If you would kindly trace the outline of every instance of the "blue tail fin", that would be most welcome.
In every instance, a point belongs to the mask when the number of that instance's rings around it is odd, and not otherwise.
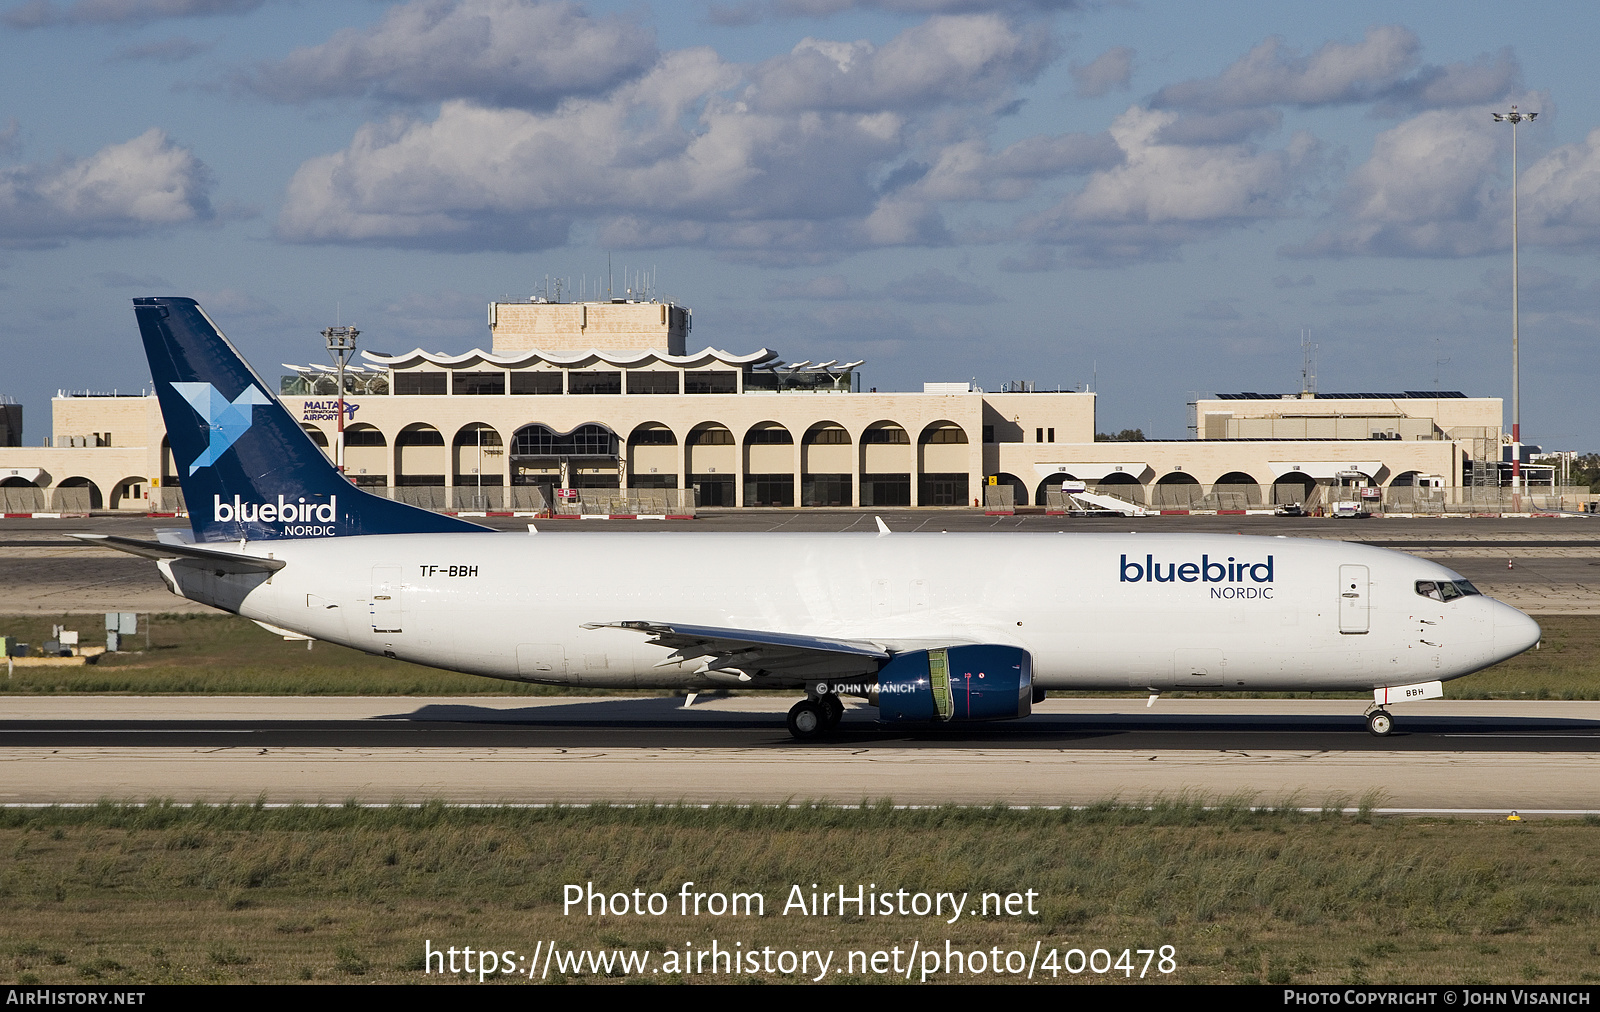
[[[196,541],[255,540],[384,534],[488,531],[484,527],[369,494],[348,483],[193,300],[185,298],[135,298],[135,309]]]

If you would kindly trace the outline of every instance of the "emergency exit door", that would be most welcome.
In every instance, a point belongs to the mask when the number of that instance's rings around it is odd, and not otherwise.
[[[1366,634],[1369,630],[1369,567],[1357,565],[1340,565],[1339,570],[1339,629],[1342,634]]]

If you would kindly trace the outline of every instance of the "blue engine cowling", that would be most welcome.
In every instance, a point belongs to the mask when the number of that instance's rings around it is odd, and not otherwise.
[[[868,696],[879,708],[881,720],[886,722],[996,720],[1024,717],[1030,715],[1033,695],[1031,654],[1020,648],[1000,645],[979,644],[895,654],[878,672],[876,690]]]

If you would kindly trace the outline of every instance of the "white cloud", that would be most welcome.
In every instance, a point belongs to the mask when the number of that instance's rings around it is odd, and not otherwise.
[[[1519,182],[1522,241],[1553,247],[1592,252],[1600,239],[1600,128],[1593,131],[1581,142],[1558,147],[1522,170]],[[1496,126],[1496,133],[1506,133],[1507,127]]]
[[[447,101],[433,122],[402,120],[363,127],[348,150],[309,161],[295,174],[279,224],[280,235],[291,240],[530,249],[562,244],[574,216],[601,218],[618,246],[690,241],[715,229],[708,242],[733,248],[801,249],[816,244],[836,219],[862,221],[878,203],[867,169],[900,151],[897,120],[837,113],[763,116],[715,96],[738,78],[707,49],[670,53],[651,73],[602,100],[569,102],[549,115]],[[696,105],[693,130],[684,128]]]
[[[0,246],[39,247],[59,245],[69,239],[141,234],[164,227],[196,222],[214,216],[208,196],[211,185],[209,170],[187,149],[174,145],[161,130],[153,129],[130,141],[107,146],[88,158],[50,165],[27,165],[0,169]]]
[[[1414,33],[1400,26],[1373,26],[1360,43],[1327,42],[1308,58],[1296,55],[1278,35],[1266,39],[1216,77],[1169,85],[1159,90],[1150,104],[1156,108],[1182,107],[1208,109],[1238,108],[1279,104],[1314,105],[1372,100],[1398,82],[1417,62],[1420,43]]]
[[[1174,113],[1132,107],[1120,116],[1109,131],[1124,154],[1123,164],[1093,173],[1081,191],[1062,200],[1045,214],[1019,224],[1020,234],[1034,242],[1059,244],[1076,248],[1075,261],[1084,266],[1111,266],[1124,261],[1171,257],[1181,244],[1210,237],[1235,227],[1288,214],[1290,200],[1300,180],[1318,164],[1320,146],[1309,134],[1297,133],[1284,150],[1261,151],[1250,145],[1182,145],[1163,142],[1162,134],[1179,117]]]
[[[986,142],[974,139],[944,145],[934,163],[903,191],[902,198],[938,201],[978,200],[1013,201],[1032,194],[1040,181],[1116,166],[1122,162],[1123,153],[1109,133],[1093,134],[1036,135],[1017,142],[995,154],[990,154]]]
[[[1242,142],[1255,135],[1273,132],[1282,125],[1282,113],[1274,108],[1229,110],[1213,113],[1194,113],[1181,116],[1162,128],[1158,138],[1162,143],[1182,145],[1230,144]]]
[[[1303,244],[1284,251],[1292,255],[1464,257],[1500,252],[1509,248],[1511,207],[1509,169],[1510,127],[1492,123],[1486,108],[1425,112],[1379,135],[1369,160],[1350,175],[1323,230]],[[1579,142],[1560,146],[1521,166],[1519,188],[1521,243],[1587,253],[1600,244],[1600,129]],[[1522,106],[1549,106],[1537,95]]]
[[[1071,64],[1070,71],[1075,83],[1075,92],[1078,97],[1089,98],[1101,97],[1113,90],[1126,90],[1130,83],[1134,50],[1126,46],[1117,46],[1108,50],[1086,65]]]
[[[1454,107],[1494,100],[1517,88],[1521,70],[1509,48],[1467,63],[1419,66],[1421,42],[1410,29],[1392,25],[1370,27],[1360,43],[1327,42],[1309,56],[1300,56],[1279,36],[1268,37],[1216,77],[1192,80],[1162,87],[1151,100],[1151,107],[1214,111],[1285,105],[1306,107],[1373,102],[1382,115],[1407,110]]]
[[[1330,225],[1301,246],[1285,250],[1292,255],[1372,255],[1450,257],[1479,255],[1497,248],[1507,240],[1498,235],[1500,215],[1494,190],[1501,152],[1510,143],[1506,129],[1496,129],[1483,110],[1428,111],[1378,135],[1370,159],[1351,173],[1336,201]]]
[[[248,13],[260,7],[265,0],[80,0],[59,6],[49,0],[29,0],[6,12],[2,19],[11,27],[21,29],[39,28],[63,24],[138,24],[177,18],[236,15]]]
[[[1491,58],[1486,53],[1473,62],[1424,67],[1410,78],[1398,84],[1387,93],[1378,108],[1379,113],[1392,114],[1398,112],[1434,108],[1449,108],[1494,101],[1509,95],[1520,87],[1521,70],[1509,46]]]
[[[822,265],[863,247],[951,243],[939,205],[950,200],[1019,200],[1045,178],[1115,164],[1122,154],[1107,135],[1032,137],[993,155],[980,137],[994,126],[997,105],[1054,50],[1048,37],[985,17],[933,19],[911,27],[881,47],[809,39],[788,56],[748,69],[725,63],[705,47],[664,54],[649,71],[594,97],[569,97],[553,109],[491,108],[474,101],[448,100],[432,120],[399,117],[362,127],[347,149],[304,162],[289,185],[277,230],[283,240],[457,249],[540,249],[563,244],[576,221],[592,225],[598,241],[614,249],[699,244],[746,263]],[[805,80],[819,85],[802,107]]]
[[[996,15],[933,17],[904,31],[880,48],[865,41],[851,43],[805,38],[789,54],[766,61],[750,71],[751,84],[743,97],[753,108],[764,111],[913,109],[949,103],[966,104],[985,102],[1009,94],[1016,84],[1032,80],[1057,55],[1056,43],[1047,26],[1033,22],[1017,26]]]
[[[575,3],[520,0],[419,0],[389,10],[374,27],[343,30],[321,45],[296,50],[283,60],[258,66],[244,85],[272,99],[295,102],[334,97],[365,96],[403,102],[469,98],[490,105],[546,109],[570,95],[596,95],[647,70],[658,58],[652,31],[619,17],[591,18]]]

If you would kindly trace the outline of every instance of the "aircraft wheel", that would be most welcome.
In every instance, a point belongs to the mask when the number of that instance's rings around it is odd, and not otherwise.
[[[1375,736],[1387,736],[1393,728],[1393,718],[1389,713],[1383,710],[1377,710],[1368,715],[1367,719],[1369,732]]]
[[[818,701],[823,708],[826,729],[831,731],[837,727],[842,719],[845,709],[844,705],[837,695],[831,693],[825,696],[820,697]]]
[[[822,735],[827,729],[828,725],[824,709],[819,703],[806,698],[797,703],[788,713],[787,724],[791,736],[802,741],[814,740]]]

